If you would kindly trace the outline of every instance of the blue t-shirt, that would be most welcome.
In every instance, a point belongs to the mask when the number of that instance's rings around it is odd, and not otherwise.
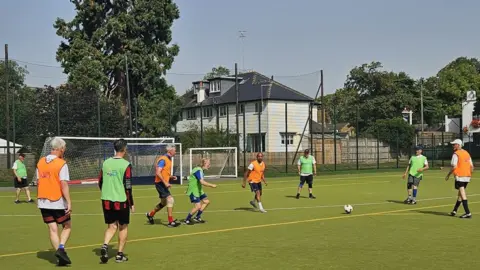
[[[165,162],[163,159],[159,161],[157,165],[158,167],[163,169],[165,166]],[[169,158],[171,161],[171,157],[170,156],[166,154],[165,156]]]
[[[194,173],[195,178],[199,181],[202,179],[203,179],[203,175],[202,170],[199,170]]]

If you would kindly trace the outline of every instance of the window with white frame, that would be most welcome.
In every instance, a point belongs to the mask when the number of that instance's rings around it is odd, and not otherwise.
[[[229,107],[225,106],[220,106],[219,109],[219,116],[222,117],[226,117],[227,113],[227,108]]]
[[[182,121],[183,119],[183,111],[179,111],[178,116],[178,121]]]
[[[204,107],[203,110],[203,118],[211,118],[213,115],[213,111],[212,107]]]
[[[191,109],[187,110],[187,119],[189,120],[196,119],[196,109]]]
[[[260,102],[256,102],[255,105],[255,113],[257,113],[263,111],[262,105],[261,105],[262,103]]]
[[[211,84],[210,91],[210,93],[216,92],[220,92],[221,90],[221,81],[219,80],[215,81],[213,81],[209,84]]]
[[[245,111],[245,105],[243,104],[241,104],[239,105],[240,109],[240,114],[243,114]]]
[[[293,143],[294,133],[280,133],[281,137],[281,144],[283,145],[287,144],[288,145],[293,145]]]

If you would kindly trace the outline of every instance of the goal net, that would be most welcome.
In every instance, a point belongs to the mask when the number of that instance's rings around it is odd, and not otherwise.
[[[71,184],[81,184],[96,183],[103,161],[115,155],[113,143],[117,138],[76,137],[57,137],[63,139],[66,143],[66,150],[64,156],[69,168]],[[125,158],[132,164],[133,183],[149,182],[153,183],[156,166],[155,162],[158,157],[166,153],[166,148],[168,144],[172,144],[176,146],[177,150],[177,155],[172,160],[172,175],[177,176],[179,182],[182,183],[183,174],[182,163],[182,145],[179,143],[174,143],[174,138],[164,137],[158,138],[124,138],[127,142],[127,154]],[[48,155],[51,151],[51,147],[50,143],[55,137],[51,137],[46,139],[42,150],[41,157]]]
[[[204,178],[234,178],[238,177],[237,148],[235,147],[212,147],[210,148],[189,148],[189,167],[190,171],[199,164],[202,158],[209,158],[211,164],[210,169],[204,172]]]

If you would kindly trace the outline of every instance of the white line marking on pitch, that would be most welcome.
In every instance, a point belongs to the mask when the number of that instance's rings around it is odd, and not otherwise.
[[[341,205],[319,205],[315,206],[293,207],[267,208],[265,209],[269,211],[294,210],[308,209],[331,208],[339,208],[344,206],[343,204]],[[355,207],[362,206],[369,206],[380,205],[393,204],[397,202],[390,202],[377,202],[363,203],[351,204]],[[40,215],[36,214],[0,214],[0,217],[37,217]],[[221,210],[207,210],[208,213],[215,213],[236,212],[242,212],[242,210],[228,209]],[[454,198],[457,196],[450,196],[446,197],[442,197],[430,198],[418,200],[419,202],[424,201],[428,201],[441,200]],[[81,213],[79,214],[72,214],[75,216],[102,216],[104,213]],[[137,213],[132,213],[132,215],[146,215],[142,212],[135,212]],[[173,212],[179,214],[186,214],[190,212],[186,212],[180,211],[182,212]],[[473,197],[480,195],[480,194],[471,194],[467,196]],[[416,209],[412,207],[412,210]]]

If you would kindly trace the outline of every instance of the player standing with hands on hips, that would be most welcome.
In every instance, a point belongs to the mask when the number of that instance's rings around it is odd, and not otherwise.
[[[119,263],[129,260],[123,253],[125,245],[127,241],[128,230],[128,226],[130,219],[130,213],[135,211],[132,192],[132,185],[131,181],[132,175],[132,168],[131,163],[124,159],[127,149],[127,142],[123,139],[118,139],[113,144],[115,152],[115,156],[104,161],[100,174],[98,185],[101,191],[101,197],[105,223],[107,226],[104,237],[104,243],[101,249],[101,263],[107,263],[109,258],[108,253],[108,245],[118,229],[119,246],[115,260]]]
[[[251,162],[248,169],[245,173],[242,185],[243,188],[245,188],[247,179],[248,179],[251,190],[254,194],[254,199],[249,203],[255,208],[257,208],[255,201],[259,202],[258,203],[258,207],[260,212],[265,213],[267,212],[263,207],[261,200],[262,192],[262,180],[267,187],[267,183],[265,180],[264,173],[266,165],[263,161],[263,153],[257,153],[257,159]]]
[[[304,155],[300,157],[297,164],[298,168],[298,172],[300,176],[300,183],[297,192],[296,199],[299,199],[301,191],[305,182],[308,184],[309,196],[310,199],[317,199],[312,193],[313,183],[313,176],[316,175],[316,161],[313,156],[309,154],[309,149],[304,149]]]
[[[451,169],[444,180],[448,181],[451,174],[453,174],[455,178],[455,187],[458,191],[458,195],[456,203],[453,210],[450,214],[451,216],[455,216],[461,203],[466,213],[459,217],[461,218],[471,218],[472,216],[468,206],[468,202],[466,194],[466,190],[467,186],[471,179],[472,173],[474,169],[473,163],[470,154],[466,150],[462,149],[463,142],[459,138],[450,143],[454,146],[453,147],[454,151],[451,162]]]

